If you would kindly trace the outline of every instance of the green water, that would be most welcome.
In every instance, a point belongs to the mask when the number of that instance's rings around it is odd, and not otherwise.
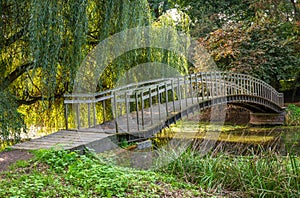
[[[244,126],[222,125],[216,125],[204,123],[190,122],[184,122],[184,124],[180,123],[176,125],[172,125],[168,128],[157,134],[155,138],[152,139],[156,149],[167,144],[171,140],[175,138],[190,139],[192,147],[201,150],[201,142],[206,141],[210,141],[213,145],[212,150],[233,154],[249,154],[258,153],[262,151],[274,151],[282,155],[289,153],[300,155],[300,126],[294,127],[281,126],[271,127],[258,127]]]

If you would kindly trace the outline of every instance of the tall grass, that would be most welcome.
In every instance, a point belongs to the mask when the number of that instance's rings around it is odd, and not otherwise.
[[[299,157],[293,155],[281,156],[273,152],[263,152],[259,154],[254,154],[246,156],[227,155],[220,153],[216,155],[209,155],[201,156],[194,150],[190,149],[171,163],[159,171],[169,174],[188,182],[201,186],[207,190],[214,191],[219,193],[230,192],[239,192],[239,196],[254,197],[300,197],[300,188],[299,184],[300,180],[300,172],[299,165],[300,161]]]

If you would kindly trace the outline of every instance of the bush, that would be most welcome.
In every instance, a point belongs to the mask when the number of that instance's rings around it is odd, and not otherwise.
[[[286,124],[289,125],[300,125],[300,107],[297,106],[293,104],[289,104],[286,111]]]

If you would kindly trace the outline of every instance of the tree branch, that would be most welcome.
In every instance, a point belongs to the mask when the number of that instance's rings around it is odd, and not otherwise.
[[[293,0],[291,0],[291,2],[293,6],[294,12],[294,16],[296,21],[300,20],[300,16],[299,11],[297,7],[297,2]]]
[[[1,48],[4,46],[8,46],[12,44],[22,37],[23,36],[25,32],[25,28],[22,28],[21,30],[17,32],[9,38],[5,40],[4,41],[1,45],[0,49]]]
[[[17,102],[18,106],[25,105],[29,105],[33,104],[38,101],[45,100],[43,101],[52,100],[50,99],[54,97],[56,99],[62,98],[64,97],[64,93],[56,93],[58,94],[54,94],[54,96],[50,98],[46,98],[42,96],[29,96],[29,100],[27,99],[21,99],[17,100]]]
[[[20,66],[19,66],[4,79],[4,84],[5,82],[8,86],[10,84],[20,76],[27,71],[33,68],[34,65],[33,62],[28,62],[30,63],[26,63]]]

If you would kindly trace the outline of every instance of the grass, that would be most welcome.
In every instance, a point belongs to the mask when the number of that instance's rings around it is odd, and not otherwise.
[[[19,161],[8,171],[0,175],[0,197],[158,197],[178,194],[183,196],[181,197],[205,196],[205,194],[197,190],[197,186],[186,183],[178,182],[178,179],[172,177],[167,175],[150,171],[136,170],[128,168],[114,166],[106,163],[92,153],[88,153],[81,155],[75,152],[69,152],[61,150],[51,150],[49,151],[39,151],[35,152],[35,158],[29,162]]]
[[[277,155],[273,152],[269,152],[265,151],[258,155],[242,156],[231,156],[220,153],[215,156],[207,155],[203,157],[198,154],[194,151],[190,150],[171,163],[166,167],[161,170],[164,174],[169,174],[177,178],[181,178],[185,182],[189,182],[202,187],[208,191],[212,191],[216,193],[227,192],[241,192],[238,196],[249,197],[300,197],[300,167],[300,158],[292,155],[282,156]]]
[[[175,157],[173,162],[155,171],[151,170],[140,170],[116,166],[94,154],[90,152],[80,156],[77,152],[72,152],[60,150],[43,150],[34,152],[35,156],[31,161],[19,161],[11,167],[9,171],[0,174],[0,197],[167,197],[220,197],[224,196],[235,197],[300,197],[300,160],[298,156],[291,155],[283,156],[276,155],[274,152],[263,151],[259,155],[255,154],[245,156],[227,155],[220,153],[212,155],[201,156],[194,150],[190,149],[179,156]]]

